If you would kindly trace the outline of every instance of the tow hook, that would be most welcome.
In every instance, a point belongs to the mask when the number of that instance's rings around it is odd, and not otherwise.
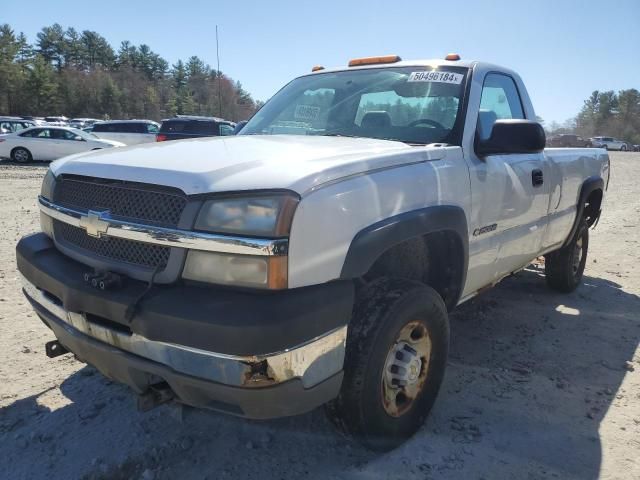
[[[148,391],[138,396],[136,404],[138,411],[143,412],[149,411],[156,407],[168,402],[176,398],[174,393],[166,382],[150,386]]]
[[[65,354],[70,352],[65,347],[56,340],[50,341],[45,344],[45,349],[46,355],[50,358],[54,358]]]

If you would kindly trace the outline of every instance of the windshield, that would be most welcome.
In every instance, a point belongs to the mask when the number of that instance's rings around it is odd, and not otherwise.
[[[460,67],[440,67],[436,69],[429,67],[387,67],[378,69],[367,69],[310,75],[296,79],[280,90],[248,123],[238,135],[278,134],[348,136],[395,140],[413,144],[450,143],[460,115],[464,83],[467,69]]]
[[[91,133],[87,132],[86,131],[74,128],[69,129],[75,134],[85,139],[86,140],[93,140],[98,139],[100,138]]]

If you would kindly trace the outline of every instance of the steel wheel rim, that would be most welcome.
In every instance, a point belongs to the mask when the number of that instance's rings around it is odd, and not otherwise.
[[[15,151],[14,156],[16,160],[20,162],[24,162],[28,160],[28,154],[26,150],[22,149],[19,149]]]
[[[428,330],[424,324],[418,321],[411,321],[400,330],[394,343],[389,349],[382,374],[382,404],[387,414],[393,417],[399,417],[409,411],[424,388],[428,376],[432,345]]]
[[[575,274],[576,276],[579,270],[583,255],[583,241],[581,236],[576,242],[574,250],[572,267],[574,276]]]

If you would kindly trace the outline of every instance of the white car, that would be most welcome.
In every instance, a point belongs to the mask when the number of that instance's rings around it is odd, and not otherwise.
[[[95,135],[100,138],[122,142],[127,145],[133,145],[143,143],[151,143],[156,141],[156,134],[159,133],[160,126],[158,123],[148,120],[119,120],[117,121],[110,121],[95,123],[91,131]]]
[[[73,154],[113,147],[126,146],[122,143],[114,141],[100,139],[91,134],[75,129],[64,127],[43,126],[30,128],[14,133],[0,136],[0,158],[5,157],[21,163],[37,160],[50,161]]]

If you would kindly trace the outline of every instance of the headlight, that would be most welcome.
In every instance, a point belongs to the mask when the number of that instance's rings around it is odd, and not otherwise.
[[[299,200],[297,196],[290,194],[266,194],[243,197],[231,197],[209,200],[204,203],[196,220],[195,229],[209,232],[266,237],[275,237],[288,236],[294,212]]]
[[[213,233],[273,238],[289,236],[293,216],[299,200],[298,196],[292,193],[276,193],[262,194],[236,196],[209,200],[204,203],[196,220],[195,229]],[[280,256],[238,255],[192,250],[188,252],[182,276],[186,279],[218,284],[268,289],[283,289],[288,287],[288,259],[286,255]]]
[[[43,180],[41,188],[41,196],[50,201],[52,201],[53,193],[55,186],[56,179],[54,175],[51,170],[48,170]],[[53,238],[53,222],[52,218],[45,214],[40,211],[40,219],[41,231],[48,235],[51,238]]]
[[[48,170],[43,180],[41,188],[41,196],[50,201],[52,201],[53,195],[56,179],[54,175],[51,170]]]

